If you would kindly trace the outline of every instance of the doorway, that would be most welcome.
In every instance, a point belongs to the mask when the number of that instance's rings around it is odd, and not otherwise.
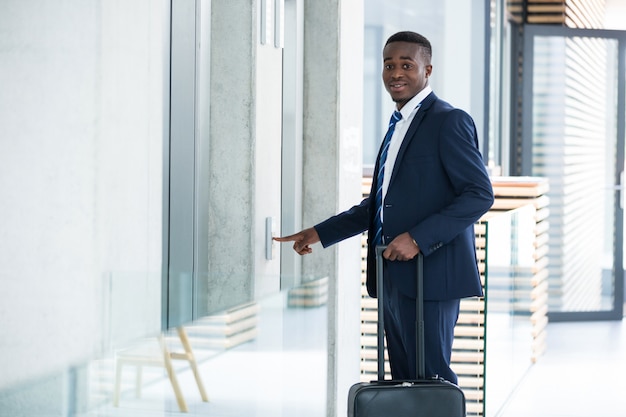
[[[549,316],[551,321],[622,320],[624,299],[623,212],[625,66],[626,32],[618,31],[579,29],[544,25],[524,25],[524,54],[522,86],[522,175],[540,176],[549,179],[550,216],[549,285],[550,289]]]

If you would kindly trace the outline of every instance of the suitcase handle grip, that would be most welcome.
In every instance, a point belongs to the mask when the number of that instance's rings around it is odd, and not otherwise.
[[[384,267],[384,263],[383,252],[387,249],[386,245],[375,246],[376,266],[377,300],[378,311],[377,334],[377,350],[378,380],[383,381],[385,376],[384,361],[384,308],[383,301],[384,287],[383,283]],[[425,379],[424,335],[423,304],[423,254],[419,252],[416,260],[417,268],[416,287],[417,291],[416,296],[416,320],[415,324],[416,336],[416,375],[418,379]]]

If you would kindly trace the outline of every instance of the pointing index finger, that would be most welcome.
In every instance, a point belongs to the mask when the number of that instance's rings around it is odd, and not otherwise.
[[[278,237],[273,237],[272,239],[276,241],[283,242],[296,241],[296,235],[288,235],[290,236]]]

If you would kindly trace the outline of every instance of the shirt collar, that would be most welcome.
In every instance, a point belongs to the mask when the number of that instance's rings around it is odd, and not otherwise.
[[[410,100],[406,103],[400,111],[402,113],[403,119],[407,119],[416,109],[420,105],[424,98],[426,98],[432,91],[431,85],[427,85],[416,95]]]

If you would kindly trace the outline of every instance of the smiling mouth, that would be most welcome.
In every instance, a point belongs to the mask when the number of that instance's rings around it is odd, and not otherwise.
[[[390,90],[394,91],[403,89],[406,85],[407,84],[401,83],[392,83],[394,84],[389,84],[389,86]]]

